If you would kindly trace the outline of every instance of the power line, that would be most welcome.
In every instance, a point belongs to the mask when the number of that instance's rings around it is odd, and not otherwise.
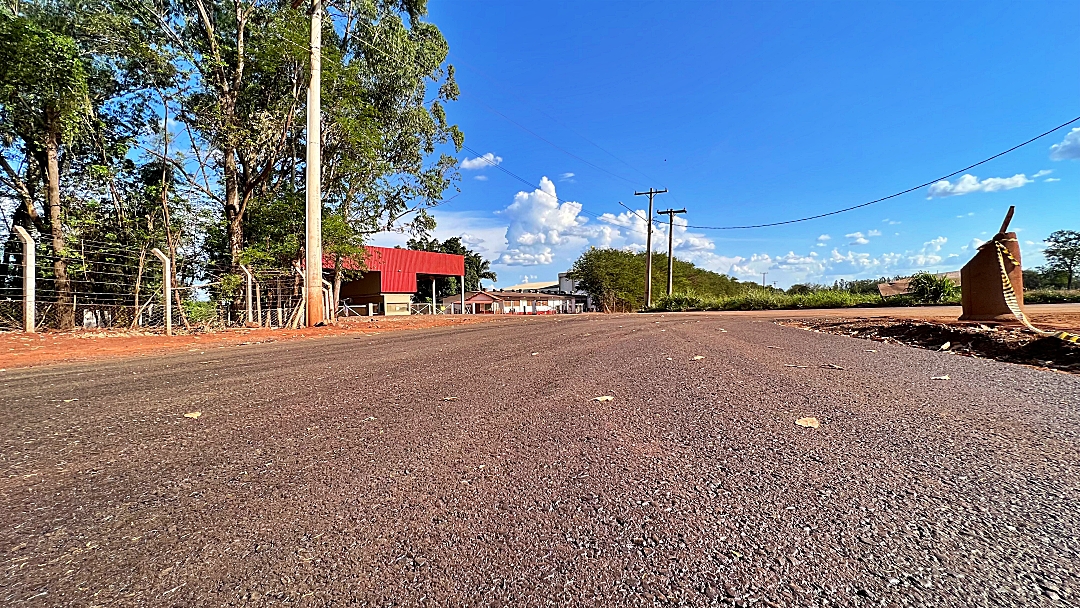
[[[931,185],[939,181],[945,180],[1014,151],[1080,120],[1080,116],[1072,119],[1008,149],[966,167],[945,175],[893,194],[860,204],[829,212],[801,218],[761,224],[737,226],[711,226],[687,225],[686,228],[709,230],[729,230],[762,228],[797,223],[834,215],[865,207],[897,197]]]

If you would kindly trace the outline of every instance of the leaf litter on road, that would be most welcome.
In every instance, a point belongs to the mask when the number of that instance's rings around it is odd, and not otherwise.
[[[827,364],[822,364],[820,368],[831,369],[843,370],[846,368],[835,364],[829,363]]]
[[[706,357],[699,355],[695,355],[690,359],[695,361],[704,359]]]
[[[816,429],[820,427],[820,421],[814,417],[805,417],[796,420],[795,424],[803,427],[812,428]]]
[[[931,377],[931,380],[950,380],[951,378],[946,374],[947,375],[935,376]]]
[[[599,396],[592,399],[593,401],[602,402],[606,402],[611,401],[615,398],[613,396],[604,395],[600,396]]]
[[[186,418],[196,419],[200,417],[202,414],[200,411],[197,411],[193,412],[185,413],[184,416]]]

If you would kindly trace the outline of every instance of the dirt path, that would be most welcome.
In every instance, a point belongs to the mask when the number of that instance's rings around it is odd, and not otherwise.
[[[344,319],[335,326],[288,330],[253,329],[239,328],[210,333],[182,334],[170,337],[159,333],[106,330],[93,330],[66,332],[48,331],[35,334],[16,332],[0,332],[0,369],[14,369],[58,363],[91,361],[138,356],[156,356],[178,351],[200,352],[231,346],[328,337],[353,334],[368,335],[406,330],[474,324],[493,320],[492,316],[469,316],[453,315],[435,316],[417,315],[405,317],[381,317]]]

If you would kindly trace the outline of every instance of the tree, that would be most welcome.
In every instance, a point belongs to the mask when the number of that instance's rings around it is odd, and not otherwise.
[[[631,311],[644,307],[645,270],[646,264],[645,252],[635,253],[623,250],[590,248],[575,261],[570,273],[571,278],[577,281],[579,288],[588,293],[604,312]],[[674,259],[673,293],[693,293],[699,296],[710,296],[733,295],[745,288],[736,279],[697,267],[690,262]],[[653,253],[653,287],[666,283],[666,255]]]
[[[14,212],[14,223],[49,235],[52,252],[52,282],[60,328],[74,326],[74,310],[66,244],[69,219],[62,179],[64,174],[85,176],[96,168],[119,163],[127,151],[123,140],[141,126],[137,118],[144,107],[129,96],[136,90],[170,70],[125,10],[103,1],[60,1],[16,3],[0,11],[0,181],[19,201]],[[127,102],[109,108],[109,103],[128,96]]]
[[[1048,268],[1064,273],[1066,277],[1066,289],[1072,289],[1075,275],[1080,266],[1080,232],[1068,230],[1059,230],[1050,234],[1045,241],[1047,245],[1044,254],[1048,262]]]

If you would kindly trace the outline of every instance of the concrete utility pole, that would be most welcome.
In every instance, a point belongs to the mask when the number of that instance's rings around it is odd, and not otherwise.
[[[652,268],[652,250],[651,243],[653,224],[652,225],[653,207],[653,199],[656,194],[668,193],[666,189],[658,190],[651,188],[645,192],[635,192],[634,195],[647,195],[649,198],[649,205],[647,217],[646,270],[645,301],[646,308],[651,307],[652,285],[652,276],[651,272]]]
[[[673,219],[675,214],[685,214],[687,209],[683,208],[678,210],[670,209],[657,212],[657,215],[668,215],[669,219],[668,244],[668,258],[667,295],[670,297],[673,291]]]
[[[305,273],[306,297],[306,325],[310,327],[322,323],[324,319],[322,300],[322,267],[321,215],[322,211],[321,196],[321,24],[322,0],[312,0],[310,42],[310,80],[307,94],[306,191],[306,264]]]
[[[762,274],[763,276],[762,281],[763,293],[766,289],[766,278],[767,272],[763,272]]]

